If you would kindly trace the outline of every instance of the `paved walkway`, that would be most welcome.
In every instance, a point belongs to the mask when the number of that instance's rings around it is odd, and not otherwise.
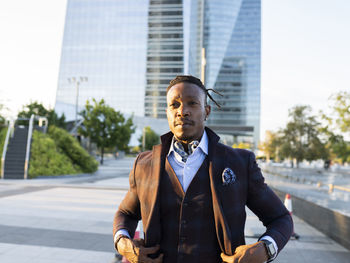
[[[89,176],[82,176],[75,178],[64,177],[53,179],[42,179],[23,181],[0,181],[0,263],[6,263],[18,262],[49,263],[76,262],[81,263],[119,262],[115,257],[112,238],[112,222],[114,213],[126,192],[128,171],[132,162],[132,158],[123,160],[106,162],[105,166],[101,167],[97,175]],[[350,252],[299,219],[294,217],[296,232],[302,237],[298,240],[291,240],[278,257],[275,262],[309,263],[350,262]],[[260,234],[264,232],[264,228],[255,216],[248,211],[246,230],[246,237],[247,243],[253,243]],[[116,178],[110,178],[114,174]]]

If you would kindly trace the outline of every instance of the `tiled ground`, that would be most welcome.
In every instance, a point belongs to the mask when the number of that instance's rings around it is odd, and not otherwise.
[[[117,190],[127,188],[127,168],[131,166],[133,160],[125,160],[121,162],[110,162],[100,170],[98,175],[78,178],[66,178],[20,181],[0,181],[0,263],[62,263],[66,262],[89,263],[116,262],[113,245],[112,234],[112,223],[114,213],[125,194],[125,190]],[[300,235],[300,239],[290,241],[274,262],[281,263],[350,263],[350,252],[299,219],[294,217],[295,231]],[[247,243],[253,243],[264,232],[264,228],[254,215],[248,210],[246,230]],[[116,178],[112,178],[113,169],[118,170]]]
[[[112,262],[114,258],[114,251],[112,237],[112,225],[113,215],[125,192],[116,190],[85,189],[75,188],[51,188],[51,189],[19,194],[0,198],[0,262]]]

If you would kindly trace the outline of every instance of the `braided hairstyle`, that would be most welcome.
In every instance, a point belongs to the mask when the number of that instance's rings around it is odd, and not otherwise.
[[[188,82],[186,83],[191,83],[196,85],[204,91],[205,95],[205,104],[207,100],[207,97],[209,97],[211,101],[212,101],[216,104],[218,108],[221,108],[220,104],[216,102],[213,98],[209,93],[209,91],[212,91],[217,94],[221,96],[224,96],[217,91],[213,89],[206,89],[201,80],[193,76],[189,75],[178,75],[172,80],[170,82],[169,86],[167,87],[166,94],[167,94],[171,87],[179,83]]]

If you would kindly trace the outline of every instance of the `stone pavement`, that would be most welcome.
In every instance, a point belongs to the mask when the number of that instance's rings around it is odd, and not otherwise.
[[[61,177],[53,179],[40,179],[23,181],[11,180],[0,180],[0,263],[24,262],[42,263],[75,262],[80,263],[119,262],[115,257],[112,235],[112,226],[113,216],[126,191],[128,182],[127,175],[133,160],[126,158],[122,160],[107,161],[97,174],[75,177]],[[291,240],[275,261],[280,263],[289,262],[297,263],[350,262],[350,252],[299,219],[294,217],[296,232],[302,237],[298,240]],[[247,222],[245,231],[247,243],[253,243],[264,232],[264,228],[254,215],[248,210]]]

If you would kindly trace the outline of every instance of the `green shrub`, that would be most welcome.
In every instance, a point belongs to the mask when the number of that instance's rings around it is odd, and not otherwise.
[[[43,175],[51,175],[74,174],[82,172],[79,166],[73,164],[69,157],[59,150],[55,143],[55,141],[46,134],[41,133],[35,130],[33,133],[31,148],[31,152],[29,172],[29,177],[32,178]]]
[[[1,128],[0,129],[0,170],[1,168],[1,160],[4,144],[6,136],[7,130],[7,128],[5,127]]]
[[[81,170],[85,173],[91,173],[96,171],[98,167],[98,162],[91,156],[89,154],[84,148],[82,148],[77,140],[65,130],[54,126],[50,126],[49,131],[50,136],[55,142],[59,149],[60,149],[71,159],[73,163],[81,167]]]

